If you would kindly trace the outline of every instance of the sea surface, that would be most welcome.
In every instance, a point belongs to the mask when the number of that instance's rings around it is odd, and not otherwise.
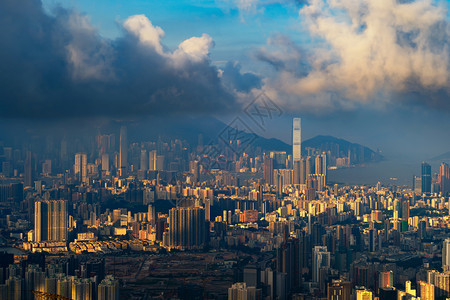
[[[412,187],[413,175],[420,176],[421,174],[421,165],[422,161],[409,161],[398,159],[387,159],[377,163],[373,163],[352,167],[332,170],[328,170],[328,183],[330,184],[335,183],[353,185],[374,185],[380,182],[384,185],[396,185],[400,186],[405,185]],[[432,162],[428,162],[432,168],[432,174],[438,173],[440,162],[434,161]]]

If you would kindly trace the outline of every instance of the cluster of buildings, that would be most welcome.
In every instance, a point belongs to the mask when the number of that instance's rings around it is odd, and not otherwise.
[[[133,253],[145,255],[175,255],[179,251],[206,252],[237,251],[243,257],[233,264],[234,280],[227,290],[214,292],[224,299],[375,299],[442,299],[450,297],[449,276],[450,261],[449,178],[448,164],[441,164],[439,175],[432,177],[429,164],[422,163],[422,176],[414,178],[414,186],[348,186],[328,183],[327,178],[331,158],[337,154],[310,148],[302,152],[300,119],[294,119],[292,155],[282,151],[269,151],[249,145],[239,152],[241,141],[229,141],[237,147],[232,150],[225,145],[216,145],[223,151],[212,157],[207,147],[200,143],[195,148],[180,140],[134,143],[128,143],[127,128],[121,126],[117,146],[115,134],[99,134],[92,143],[72,142],[64,138],[58,147],[43,147],[43,153],[3,147],[4,172],[0,189],[0,245],[21,250],[30,255],[55,254],[67,258],[64,267],[37,266],[17,256],[3,266],[0,287],[1,299],[29,299],[33,291],[77,299],[115,299],[122,291],[119,280],[100,271],[87,270],[89,263],[76,262],[71,255],[91,257],[128,256]],[[171,291],[173,297],[183,298],[182,293]],[[208,291],[203,287],[202,297],[208,298]],[[36,172],[41,164],[42,172]]]

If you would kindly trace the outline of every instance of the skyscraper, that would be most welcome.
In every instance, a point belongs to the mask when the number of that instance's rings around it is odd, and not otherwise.
[[[31,151],[27,151],[26,156],[26,158],[24,166],[24,185],[29,187],[33,186],[34,182],[35,172],[35,160],[33,155]]]
[[[301,174],[300,167],[300,159],[299,161],[295,161],[293,164],[293,184],[296,185],[301,184],[300,177],[300,172]]]
[[[442,252],[442,267],[446,265],[450,265],[450,238],[448,238],[443,241]]]
[[[313,250],[313,254],[312,269],[313,269],[312,276],[312,280],[315,282],[319,282],[319,272],[321,267],[324,267],[329,268],[330,266],[330,252],[327,251],[327,247],[325,246],[315,246]]]
[[[128,163],[127,164],[128,147],[127,134],[127,130],[126,126],[121,126],[120,131],[120,140],[119,167],[121,171],[121,175],[123,176],[127,173],[127,169]]]
[[[157,151],[155,150],[153,150],[149,152],[149,170],[153,171],[156,170],[157,156]]]
[[[274,181],[273,163],[273,159],[266,156],[264,156],[264,166],[263,170],[265,183],[269,185],[273,185]]]
[[[440,188],[441,192],[443,195],[447,195],[450,191],[450,169],[448,164],[447,163],[443,163],[440,165],[439,180]]]
[[[308,180],[311,174],[314,174],[314,169],[315,171],[314,164],[314,159],[312,157],[308,156],[305,161],[305,183]]]
[[[180,207],[176,208],[172,208],[169,212],[169,243],[170,247],[185,249],[197,248],[203,246],[205,242],[205,211],[203,208],[195,207]]]
[[[293,121],[293,162],[299,161],[301,158],[301,118],[294,118]]]
[[[421,169],[422,183],[422,193],[431,193],[431,167],[428,163],[424,162],[423,161]]]
[[[34,241],[38,242],[41,241],[63,241],[67,240],[67,228],[68,222],[67,201],[63,200],[46,200],[44,201],[39,201],[35,202],[35,216]]]
[[[148,155],[146,150],[144,149],[141,150],[140,161],[140,170],[146,171],[148,169],[149,165],[149,155]]]
[[[288,290],[295,289],[299,288],[302,280],[301,275],[303,264],[304,255],[303,250],[303,245],[301,244],[299,239],[290,239],[283,243],[277,250],[276,271],[280,273],[286,273],[287,284]]]
[[[77,153],[76,155],[75,153],[75,158],[74,173],[77,179],[81,182],[87,182],[87,155],[84,153]]]

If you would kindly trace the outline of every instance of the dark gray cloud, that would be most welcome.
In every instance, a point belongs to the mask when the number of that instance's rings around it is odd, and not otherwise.
[[[235,89],[239,92],[249,92],[253,88],[261,88],[261,78],[256,75],[252,73],[241,73],[241,67],[239,63],[235,62],[228,62],[225,66],[223,70],[222,77],[221,77],[224,84],[230,88]]]
[[[0,4],[0,42],[0,117],[15,118],[53,118],[109,116],[116,117],[177,112],[189,112],[196,113],[232,110],[238,107],[233,95],[223,86],[219,77],[217,68],[211,65],[208,55],[213,43],[209,36],[195,37],[185,41],[173,52],[168,51],[159,40],[165,33],[143,16],[130,17],[125,23],[122,37],[115,40],[103,39],[83,15],[58,7],[51,17],[45,13],[39,0],[2,0]]]

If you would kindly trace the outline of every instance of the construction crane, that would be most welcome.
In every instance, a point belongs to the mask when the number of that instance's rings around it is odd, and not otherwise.
[[[37,300],[73,300],[70,298],[68,298],[60,295],[44,292],[33,290],[32,292]]]

